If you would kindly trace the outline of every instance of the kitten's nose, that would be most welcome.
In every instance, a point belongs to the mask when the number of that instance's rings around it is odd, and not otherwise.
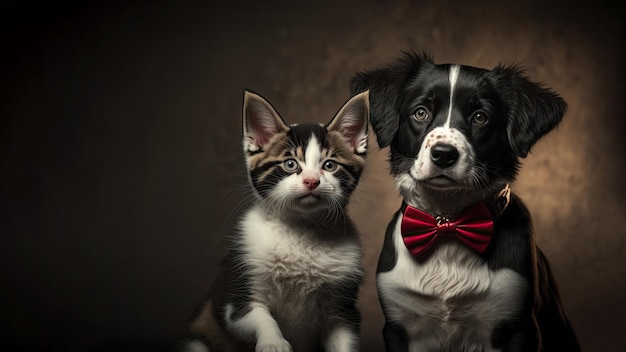
[[[312,190],[316,188],[320,183],[320,180],[316,178],[304,178],[303,181],[304,185],[309,189]]]

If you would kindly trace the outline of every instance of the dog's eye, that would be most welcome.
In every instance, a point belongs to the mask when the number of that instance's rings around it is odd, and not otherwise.
[[[471,118],[471,122],[478,125],[482,125],[488,122],[488,119],[487,115],[481,112],[477,112],[473,114]]]
[[[299,166],[296,160],[294,159],[288,159],[283,162],[283,166],[286,171],[292,172],[297,170]]]
[[[419,121],[425,121],[429,119],[429,114],[427,109],[423,107],[418,107],[414,113],[413,112],[412,117]]]
[[[331,172],[336,170],[337,168],[337,164],[335,161],[331,160],[326,160],[323,164],[323,169],[326,171]]]

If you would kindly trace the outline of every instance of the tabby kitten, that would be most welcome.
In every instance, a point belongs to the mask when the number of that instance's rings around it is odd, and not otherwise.
[[[255,93],[245,90],[243,110],[243,146],[250,183],[257,199],[244,215],[230,240],[227,254],[221,264],[221,271],[207,299],[191,322],[188,337],[181,345],[181,351],[255,351],[259,352],[316,351],[337,352],[358,351],[361,316],[356,306],[357,297],[363,278],[361,243],[356,228],[348,217],[346,207],[364,168],[368,138],[369,102],[367,91],[348,100],[328,124],[299,124],[288,126],[269,102]]]

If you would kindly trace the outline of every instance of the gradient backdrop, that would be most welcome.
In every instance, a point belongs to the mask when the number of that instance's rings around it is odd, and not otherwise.
[[[514,189],[526,201],[534,217],[539,243],[551,260],[566,309],[585,351],[625,351],[626,191],[623,180],[626,167],[624,92],[625,35],[622,12],[599,1],[572,2],[528,1],[350,1],[270,2],[146,1],[38,2],[13,0],[0,3],[0,346],[3,351],[167,351],[184,333],[186,322],[207,291],[223,252],[224,238],[248,196],[241,152],[241,107],[244,87],[268,97],[287,121],[328,121],[348,97],[348,80],[355,72],[387,63],[408,49],[431,52],[437,61],[492,67],[500,63],[520,63],[528,68],[528,76],[558,91],[569,102],[569,111],[558,129],[539,142],[526,160]],[[372,137],[369,164],[349,210],[363,232],[368,276],[359,302],[363,313],[363,351],[381,351],[381,315],[374,289],[373,275],[385,228],[400,201],[387,174],[386,150],[379,150]]]

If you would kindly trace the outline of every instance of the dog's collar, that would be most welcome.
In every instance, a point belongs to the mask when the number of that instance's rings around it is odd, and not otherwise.
[[[402,219],[400,227],[400,231],[404,244],[414,257],[418,258],[431,251],[431,247],[439,237],[452,235],[470,248],[481,254],[486,250],[489,245],[494,228],[494,220],[502,214],[510,202],[511,187],[507,184],[502,190],[497,193],[491,201],[481,201],[470,206],[454,216],[442,215],[434,216],[411,206],[403,202],[402,210]]]
[[[494,199],[490,202],[486,202],[487,206],[491,212],[494,219],[495,219],[501,216],[508,206],[510,202],[511,192],[510,185],[506,184],[502,190],[495,195]]]
[[[483,201],[491,213],[494,220],[501,216],[508,206],[510,202],[511,192],[510,184],[506,184],[502,189],[489,200]],[[451,219],[456,216],[452,214],[434,214],[434,218],[447,219]],[[404,201],[400,211],[404,212],[408,204]]]

